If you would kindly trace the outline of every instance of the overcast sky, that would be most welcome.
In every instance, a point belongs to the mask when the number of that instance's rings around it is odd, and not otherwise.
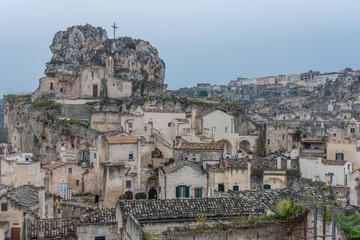
[[[111,26],[115,21],[119,27],[117,36],[129,36],[146,40],[158,49],[160,57],[166,62],[166,82],[170,89],[193,86],[200,82],[208,82],[214,84],[225,84],[238,77],[257,77],[287,73],[301,73],[311,69],[323,72],[337,71],[349,67],[360,70],[360,0],[185,0],[108,0],[63,0],[59,1],[45,0],[0,0],[0,66],[1,78],[0,95],[19,92],[33,92],[37,87],[39,78],[44,76],[45,65],[52,57],[49,46],[55,33],[73,25],[82,25],[87,23],[106,29],[109,37],[113,36]]]

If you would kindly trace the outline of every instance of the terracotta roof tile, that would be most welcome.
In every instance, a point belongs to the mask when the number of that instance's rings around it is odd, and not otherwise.
[[[109,144],[115,144],[132,143],[137,143],[138,139],[141,139],[141,137],[133,136],[126,136],[124,137],[107,137],[107,140]]]
[[[64,165],[66,165],[66,163],[64,162],[62,162],[58,161],[60,162],[55,162],[48,164],[44,166],[42,166],[42,168],[47,170],[51,171],[60,167]]]
[[[232,217],[239,216],[239,214],[253,214],[260,210],[271,209],[280,200],[284,198],[299,198],[300,200],[304,200],[304,194],[298,189],[280,189],[276,190],[249,190],[237,192],[233,192],[234,196],[230,197],[206,198],[169,199],[167,200],[120,200],[119,205],[121,212],[125,216],[133,215],[139,222],[148,220],[153,221],[165,219],[174,219],[195,218],[197,214],[202,213],[206,217]],[[316,198],[323,200],[324,198],[320,192],[312,189],[305,189],[302,191],[312,192]]]
[[[175,148],[178,149],[192,149],[209,150],[222,150],[223,148],[223,144],[221,143],[194,143],[180,142],[182,143],[178,143]]]

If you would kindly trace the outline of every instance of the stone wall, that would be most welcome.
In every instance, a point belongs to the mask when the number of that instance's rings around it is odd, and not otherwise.
[[[106,238],[104,239],[118,239],[117,225],[116,221],[115,223],[103,223],[85,224],[81,224],[77,226],[77,234],[78,240],[84,240],[95,239],[95,237],[100,237],[102,236]]]
[[[142,240],[142,236],[141,227],[137,220],[131,215],[127,218],[126,224],[123,230],[123,240]]]

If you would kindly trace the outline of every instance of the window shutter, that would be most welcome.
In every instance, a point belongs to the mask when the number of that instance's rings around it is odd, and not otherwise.
[[[8,209],[8,207],[7,203],[2,203],[1,206],[1,211],[7,211]]]
[[[235,186],[234,184],[233,189],[233,191],[239,191],[239,186]]]
[[[176,198],[179,198],[180,196],[180,188],[178,185],[176,188]]]
[[[185,189],[185,197],[188,198],[189,198],[189,186],[186,186]]]

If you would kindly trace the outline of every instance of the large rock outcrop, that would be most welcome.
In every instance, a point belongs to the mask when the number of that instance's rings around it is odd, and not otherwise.
[[[128,80],[137,81],[141,81],[145,80],[152,82],[163,84],[165,77],[165,65],[164,60],[160,59],[156,48],[146,41],[133,39],[129,37],[123,37],[116,39],[108,39],[106,31],[100,27],[96,28],[88,24],[84,26],[76,26],[70,27],[65,31],[60,31],[56,33],[50,47],[53,54],[51,61],[47,65],[45,72],[48,76],[59,71],[71,71],[75,76],[81,68],[93,65],[105,66],[110,55],[114,61],[114,70],[115,76]]]
[[[88,24],[84,26],[76,26],[70,27],[65,31],[60,31],[56,33],[50,46],[53,55],[50,62],[46,63],[45,78],[40,79],[39,87],[33,96],[33,100],[43,97],[70,99],[97,97],[108,98],[116,98],[127,97],[133,95],[154,95],[166,92],[165,77],[165,62],[160,58],[156,49],[148,42],[127,37],[123,37],[115,39],[109,39],[105,30],[100,27],[96,28]],[[92,85],[98,85],[98,94],[92,94]],[[94,76],[97,82],[93,80]]]

